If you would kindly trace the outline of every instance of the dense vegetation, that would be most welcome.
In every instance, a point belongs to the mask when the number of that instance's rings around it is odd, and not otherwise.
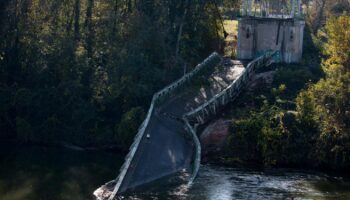
[[[86,146],[117,144],[127,148],[142,121],[153,93],[182,75],[184,70],[184,64],[189,69],[215,49],[222,39],[222,32],[214,1],[189,0],[185,1],[139,0],[61,0],[6,0],[0,2],[0,139],[13,139],[24,142],[55,143],[63,142]]]
[[[97,146],[115,144],[123,148],[127,148],[144,117],[153,93],[182,75],[185,69],[189,69],[215,49],[222,47],[222,29],[216,1],[187,0],[183,1],[157,0],[61,0],[5,0],[0,2],[0,138],[32,143],[69,143],[84,146]],[[328,167],[347,170],[350,164],[350,16],[340,14],[350,11],[350,3],[345,0],[328,1],[324,0],[304,0],[308,27],[305,42],[303,63],[295,65],[274,65],[276,71],[270,88],[261,84],[252,91],[246,93],[235,103],[227,114],[232,118],[232,133],[224,160],[229,163],[248,162],[266,165]],[[240,1],[224,1],[224,12],[236,17]]]
[[[350,16],[346,15],[328,18],[325,28],[321,30],[319,35],[311,39],[308,34],[305,43],[305,53],[303,63],[296,65],[277,65],[274,79],[270,88],[263,85],[248,93],[237,103],[243,105],[234,107],[230,112],[234,117],[229,147],[226,151],[226,162],[233,163],[247,162],[272,166],[320,167],[347,170],[350,166],[350,31]],[[323,56],[321,65],[319,56],[321,52]]]

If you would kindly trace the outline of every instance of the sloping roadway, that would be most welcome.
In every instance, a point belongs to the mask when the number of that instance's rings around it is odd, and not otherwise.
[[[191,172],[191,164],[194,154],[194,144],[189,134],[184,128],[184,124],[180,119],[182,115],[194,109],[207,101],[215,95],[224,89],[241,74],[246,64],[239,61],[224,60],[222,65],[220,65],[211,70],[208,75],[201,75],[191,82],[192,84],[186,86],[181,90],[176,92],[164,103],[156,107],[133,159],[121,185],[119,192],[124,192],[166,176],[179,172]]]

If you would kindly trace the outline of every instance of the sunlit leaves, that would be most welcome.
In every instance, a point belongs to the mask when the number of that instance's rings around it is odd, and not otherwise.
[[[346,144],[350,142],[350,121],[348,112],[350,109],[350,54],[350,17],[345,15],[338,17],[333,17],[328,20],[326,27],[327,41],[323,48],[325,53],[328,57],[323,63],[326,74],[326,78],[311,86],[306,90],[300,93],[297,99],[297,106],[300,119],[304,125],[313,126],[317,128],[316,132],[320,133],[317,145],[315,148],[319,161],[335,167],[342,167],[350,165],[350,148]]]
[[[179,26],[179,19],[183,14],[184,6],[183,1],[139,0],[135,1],[107,0],[42,0],[22,1],[10,0],[5,12],[6,19],[1,20],[0,39],[0,89],[6,88],[6,92],[0,92],[0,99],[3,103],[0,107],[0,129],[19,134],[16,136],[26,141],[43,141],[62,140],[82,145],[129,142],[142,120],[138,118],[127,119],[129,115],[141,115],[139,111],[147,108],[153,93],[182,75],[183,71],[182,67],[174,61],[175,44]],[[208,55],[214,48],[217,16],[212,13],[213,4],[209,1],[192,1],[191,8],[185,22],[180,53],[189,68]],[[31,132],[26,135],[26,129]]]

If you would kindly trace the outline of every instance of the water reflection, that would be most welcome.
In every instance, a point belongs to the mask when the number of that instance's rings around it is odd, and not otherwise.
[[[79,152],[62,149],[31,147],[15,147],[0,145],[0,200],[93,200],[92,192],[98,187],[116,176],[118,169],[124,160],[123,156],[104,152]],[[126,199],[193,200],[219,200],[242,199],[289,199],[292,195],[298,199],[308,199],[321,200],[336,199],[343,200],[350,199],[350,180],[339,177],[335,177],[320,173],[279,170],[265,171],[229,168],[205,165],[200,170],[197,178],[190,188],[185,184],[160,184],[157,191],[147,188],[123,197],[122,199]],[[182,180],[183,176],[174,180]]]
[[[253,199],[251,200],[262,199],[291,199],[292,195],[296,200],[301,199],[325,200],[332,199],[346,200],[350,198],[350,181],[335,179],[324,174],[308,172],[304,172],[281,170],[276,170],[264,172],[255,170],[239,169],[235,169],[222,167],[208,166],[202,166],[199,175],[192,186],[189,188],[184,185],[174,188],[163,188],[164,190],[158,193],[143,191],[132,194],[128,196],[123,196],[124,199],[155,199],[208,200]]]
[[[123,160],[122,156],[115,155],[103,152],[80,152],[63,149],[55,148],[27,147],[20,146],[12,147],[0,144],[0,200],[7,200],[82,200],[93,199],[92,195],[92,191],[117,174],[118,168]]]
[[[280,171],[276,170],[268,172],[264,172],[251,170],[234,169],[222,168],[218,167],[204,166],[201,171],[202,172],[197,181],[198,186],[194,186],[190,193],[196,194],[201,190],[203,190],[201,199],[282,199],[290,199],[291,195],[299,199],[350,199],[350,187],[349,182],[338,182],[339,186],[344,187],[342,192],[340,188],[336,191],[333,191],[326,187],[317,187],[317,185],[326,183],[333,185],[336,183],[331,183],[326,175],[305,173],[281,170]],[[201,182],[210,182],[204,185],[204,190],[199,187]],[[195,199],[199,199],[196,196]]]

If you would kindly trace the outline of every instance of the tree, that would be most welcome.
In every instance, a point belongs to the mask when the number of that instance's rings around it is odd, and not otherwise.
[[[329,18],[326,25],[327,41],[324,48],[324,53],[328,56],[327,61],[324,63],[331,68],[336,67],[340,65],[344,67],[348,70],[350,70],[350,32],[347,30],[350,30],[350,16],[344,15],[338,17],[333,17]]]
[[[91,145],[115,143],[120,144],[125,139],[113,136],[115,124],[130,124],[133,131],[122,134],[126,138],[132,137],[139,126],[140,120],[133,123],[125,122],[125,113],[131,112],[133,108],[141,108],[145,110],[148,106],[154,92],[180,77],[183,71],[181,66],[174,64],[173,59],[178,54],[192,67],[217,47],[213,41],[220,39],[214,34],[218,16],[212,15],[212,7],[209,1],[192,0],[188,5],[181,1],[143,0],[106,0],[60,0],[6,0],[0,2],[0,100],[0,137],[10,137],[27,142],[68,142],[83,145]],[[184,15],[185,7],[189,11]],[[182,28],[179,35],[180,25]]]
[[[303,125],[315,124],[316,128],[314,131],[319,133],[315,154],[318,158],[319,162],[328,166],[336,168],[344,168],[350,166],[350,111],[350,59],[350,48],[348,47],[350,39],[349,27],[350,27],[350,16],[341,16],[334,18],[330,18],[326,25],[327,42],[324,46],[324,52],[328,57],[323,63],[326,74],[326,77],[310,87],[299,95],[297,99],[297,103],[300,119]],[[307,128],[303,126],[305,134],[311,130]]]

